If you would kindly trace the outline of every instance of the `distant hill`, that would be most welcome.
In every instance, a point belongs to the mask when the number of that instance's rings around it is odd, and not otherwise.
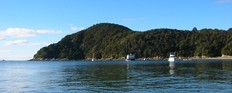
[[[135,54],[137,58],[148,57],[156,57],[165,58],[169,56],[169,52],[176,52],[176,56],[186,57],[201,56],[212,57],[216,57],[224,55],[232,55],[232,29],[227,30],[229,31],[214,29],[206,29],[198,30],[195,28],[191,31],[186,30],[166,29],[155,29],[147,31],[142,32],[134,31],[124,26],[116,24],[108,23],[101,23],[92,26],[86,29],[76,33],[66,36],[57,43],[41,48],[34,56],[33,60],[48,60],[52,59],[65,60],[79,60],[91,58],[93,57],[97,59],[117,59],[125,57],[128,54]]]

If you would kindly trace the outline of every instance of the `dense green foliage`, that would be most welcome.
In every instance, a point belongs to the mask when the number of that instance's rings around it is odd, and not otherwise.
[[[52,44],[39,50],[34,56],[34,60],[56,59],[77,60],[95,57],[95,58],[99,59],[104,58],[110,58],[115,59],[124,57],[128,54],[133,53],[131,54],[136,54],[137,57],[159,57],[164,58],[169,56],[169,52],[176,52],[177,56],[187,57],[200,56],[215,57],[220,56],[223,54],[228,55],[232,55],[232,28],[227,31],[215,29],[206,29],[198,30],[195,26],[192,31],[185,30],[167,29],[156,29],[143,32],[133,31],[126,27],[120,25],[107,23],[100,23],[102,24],[97,24],[90,27],[86,29],[71,35],[68,35],[56,44]]]

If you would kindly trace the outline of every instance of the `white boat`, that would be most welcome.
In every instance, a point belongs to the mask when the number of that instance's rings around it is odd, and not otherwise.
[[[170,62],[174,62],[175,60],[175,54],[174,53],[170,53],[170,55],[168,61]]]
[[[135,59],[135,55],[131,54],[130,54],[126,56],[126,61],[136,60]]]

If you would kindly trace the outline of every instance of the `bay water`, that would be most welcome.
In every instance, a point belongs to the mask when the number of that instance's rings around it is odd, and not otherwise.
[[[232,93],[232,60],[195,60],[179,61],[171,63],[166,60],[152,61],[130,61],[129,62],[123,61],[97,61],[93,62],[89,61],[0,61],[0,93],[69,93],[67,92],[76,93],[111,92],[120,92],[139,93],[144,92],[151,93],[193,93],[197,92],[200,93]]]

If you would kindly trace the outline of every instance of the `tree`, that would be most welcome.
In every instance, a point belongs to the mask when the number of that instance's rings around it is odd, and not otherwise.
[[[222,54],[225,55],[232,55],[232,42],[231,42],[225,46],[222,50]]]
[[[192,32],[194,32],[198,31],[196,27],[195,26],[192,30]]]
[[[231,33],[232,32],[232,28],[229,28],[228,31],[229,32]]]

